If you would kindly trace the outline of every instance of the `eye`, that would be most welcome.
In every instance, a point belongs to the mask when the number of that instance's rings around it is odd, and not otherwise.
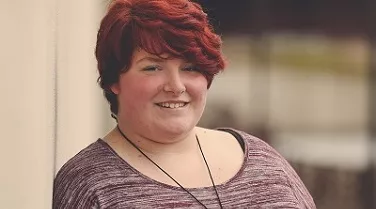
[[[156,65],[149,65],[151,66],[147,66],[141,69],[144,71],[156,71],[161,70],[161,67]]]
[[[200,72],[197,66],[193,65],[190,65],[188,66],[183,67],[182,71],[183,69],[183,71],[194,72]]]

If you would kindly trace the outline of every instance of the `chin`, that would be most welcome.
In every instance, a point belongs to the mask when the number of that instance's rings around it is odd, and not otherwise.
[[[186,124],[172,124],[170,125],[164,125],[162,129],[166,136],[167,135],[172,137],[176,137],[181,135],[185,135],[189,133],[194,127],[194,126]]]

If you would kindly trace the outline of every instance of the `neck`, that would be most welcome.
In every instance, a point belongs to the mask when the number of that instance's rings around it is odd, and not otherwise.
[[[134,132],[119,124],[106,138],[112,138],[119,142],[124,143],[127,148],[134,147],[127,141],[129,140],[136,146],[144,152],[150,155],[156,155],[183,154],[188,153],[193,151],[197,151],[197,143],[195,137],[195,128],[188,132],[184,134],[177,136],[155,136],[149,137],[145,135]],[[122,136],[121,132],[125,135],[126,139]]]

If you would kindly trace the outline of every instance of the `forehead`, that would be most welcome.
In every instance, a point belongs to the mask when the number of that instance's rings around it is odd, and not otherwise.
[[[132,58],[132,62],[136,64],[136,63],[141,62],[145,60],[158,62],[162,62],[168,60],[177,59],[181,59],[173,56],[167,53],[166,53],[159,55],[152,54],[142,49],[136,49],[133,54]]]

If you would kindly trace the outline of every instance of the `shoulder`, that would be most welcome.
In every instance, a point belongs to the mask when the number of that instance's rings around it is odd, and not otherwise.
[[[231,128],[218,128],[219,131],[231,133],[234,137],[238,139],[238,141],[244,141],[245,152],[247,160],[252,161],[252,165],[257,166],[265,166],[277,168],[283,170],[287,167],[290,168],[291,166],[283,156],[270,145],[261,139],[245,132]]]
[[[92,206],[95,202],[95,192],[100,186],[100,180],[104,177],[106,172],[109,172],[109,166],[115,161],[110,159],[112,157],[111,152],[105,145],[104,143],[99,140],[91,144],[82,150],[63,165],[57,174],[54,180],[53,198],[54,208],[74,207],[79,208]]]
[[[304,184],[298,175],[292,167],[284,157],[270,145],[264,141],[258,138],[243,131],[238,130],[231,128],[220,128],[217,130],[224,131],[230,133],[236,137],[240,137],[244,141],[245,145],[245,151],[246,155],[245,158],[248,169],[253,171],[258,170],[263,171],[260,173],[256,171],[257,175],[255,177],[259,178],[259,175],[265,175],[268,177],[263,180],[266,181],[270,181],[274,178],[284,182],[289,186],[291,191],[295,198],[302,208],[316,208],[312,198]]]
[[[99,169],[98,164],[102,164],[100,163],[108,157],[108,150],[101,141],[98,140],[80,151],[80,152],[66,162],[60,169],[55,178],[55,181],[64,180],[66,176],[72,176],[79,177],[77,174],[81,175],[80,177],[88,177],[86,172],[95,169]]]
[[[263,156],[268,159],[273,160],[276,164],[280,165],[284,165],[284,163],[285,159],[270,145],[263,140],[257,137],[243,131],[232,128],[217,128],[218,133],[219,132],[226,132],[238,139],[239,142],[244,142],[244,145],[247,152],[249,156],[255,155],[258,156]]]
[[[281,163],[284,158],[271,146],[264,141],[254,136],[243,131],[238,130],[233,128],[223,127],[225,128],[220,128],[213,129],[199,128],[198,131],[204,134],[209,141],[211,141],[210,145],[215,145],[216,148],[224,147],[225,150],[230,147],[234,147],[243,148],[243,154],[249,155],[245,157],[255,159],[251,156],[255,155],[254,157],[258,157],[263,156],[269,160],[281,166]]]

